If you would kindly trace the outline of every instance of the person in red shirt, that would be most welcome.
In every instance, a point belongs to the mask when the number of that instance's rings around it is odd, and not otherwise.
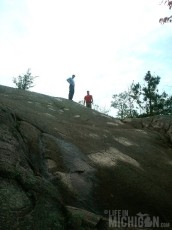
[[[89,94],[89,91],[87,91],[87,94],[84,98],[84,106],[86,103],[86,107],[91,108],[92,108],[93,99],[92,95]]]

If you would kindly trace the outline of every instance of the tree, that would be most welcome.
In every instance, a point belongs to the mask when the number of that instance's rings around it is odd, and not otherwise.
[[[127,91],[121,92],[123,93],[113,95],[113,97],[114,101],[111,102],[111,106],[117,109],[118,109],[117,117],[123,119],[127,117],[133,118],[131,117],[137,117],[138,115],[137,111],[134,106],[134,99],[131,94],[132,92],[131,86]]]
[[[162,102],[162,107],[163,113],[164,115],[168,115],[172,114],[172,96],[169,97],[165,100],[162,101],[161,104]]]
[[[123,119],[123,118],[130,117],[140,117],[147,116],[145,117],[156,115],[168,114],[172,114],[172,95],[170,98],[167,93],[163,92],[161,95],[158,90],[158,86],[160,82],[160,77],[158,76],[152,76],[150,71],[148,71],[145,76],[144,79],[145,83],[142,87],[140,83],[136,84],[132,83],[128,91],[124,91],[123,93],[113,95],[114,102],[111,102],[111,106],[117,109],[118,109],[118,114],[117,116]]]
[[[160,81],[160,77],[159,76],[155,77],[152,76],[150,72],[151,71],[148,71],[144,78],[145,82],[146,80],[146,87],[145,85],[142,89],[143,100],[144,100],[146,104],[145,108],[146,110],[146,114],[153,115],[155,111],[155,109],[158,105],[158,99],[161,99],[162,96],[160,95],[158,95],[158,91],[157,87]]]
[[[20,74],[17,78],[13,78],[13,83],[16,84],[17,88],[20,89],[27,90],[35,86],[33,85],[34,79],[38,76],[32,76],[31,71],[30,73],[30,69],[28,69],[25,75],[24,73],[22,77]]]
[[[159,19],[159,23],[163,24],[168,22],[172,22],[172,16],[168,17],[161,18]],[[163,1],[159,4],[164,4],[168,6],[171,11],[172,7],[172,1],[168,0],[161,0]]]
[[[164,114],[166,109],[166,111],[167,111],[170,104],[166,102],[169,101],[168,94],[167,95],[164,91],[162,94],[159,93],[158,86],[160,82],[160,77],[158,76],[152,76],[150,71],[148,71],[144,77],[145,85],[141,87],[140,83],[134,84],[133,84],[132,88],[133,94],[135,97],[132,96],[136,102],[139,106],[141,110],[140,116],[151,116],[153,115]],[[139,91],[138,89],[139,87]]]

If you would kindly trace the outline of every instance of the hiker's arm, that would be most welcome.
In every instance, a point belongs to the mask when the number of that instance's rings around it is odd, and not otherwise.
[[[69,79],[68,77],[67,82],[70,83],[70,78]]]

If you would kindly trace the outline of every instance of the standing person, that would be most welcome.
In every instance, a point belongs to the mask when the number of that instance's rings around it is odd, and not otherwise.
[[[89,94],[89,91],[87,91],[87,94],[84,98],[84,106],[86,102],[86,107],[91,108],[92,108],[93,99],[92,95]]]
[[[74,81],[75,75],[72,75],[72,77],[67,79],[67,80],[69,84],[69,98],[68,96],[69,100],[70,100],[74,99],[73,98],[75,87],[75,82]]]

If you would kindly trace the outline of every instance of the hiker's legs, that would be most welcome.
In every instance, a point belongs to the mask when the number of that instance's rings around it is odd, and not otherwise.
[[[72,100],[73,99],[74,91],[74,86],[70,85],[69,90],[69,100]]]
[[[69,100],[72,100],[73,98],[74,92],[71,92],[70,90],[69,95]]]
[[[92,104],[90,103],[86,103],[86,107],[91,108],[92,108]]]

